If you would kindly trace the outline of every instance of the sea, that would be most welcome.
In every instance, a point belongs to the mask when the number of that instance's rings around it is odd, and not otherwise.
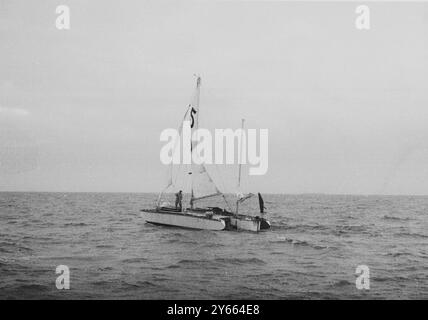
[[[0,299],[280,299],[428,299],[428,196],[377,196],[309,194],[299,195],[264,195],[267,217],[273,226],[270,230],[257,233],[233,231],[215,231],[193,230],[156,226],[145,223],[140,216],[141,208],[153,208],[157,194],[121,193],[22,193],[0,192]],[[56,283],[61,273],[55,273],[59,265],[67,266],[69,273],[69,289],[58,290]]]

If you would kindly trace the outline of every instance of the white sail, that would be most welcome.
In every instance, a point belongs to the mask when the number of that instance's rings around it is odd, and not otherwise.
[[[183,126],[184,121],[186,121],[188,117],[189,110],[190,110],[190,105],[188,109],[188,110],[187,110],[181,123],[180,124],[178,131],[178,136],[174,142],[173,151],[172,150],[173,156],[177,151],[177,149],[180,145],[180,141],[182,140]],[[167,177],[168,177],[168,183],[166,187],[167,188],[172,185],[173,185],[173,163],[172,161],[170,165],[169,165]]]
[[[195,201],[196,201],[208,198],[213,196],[222,195],[222,194],[213,180],[206,168],[205,164],[195,164],[192,160],[191,172],[190,172],[192,181],[191,194],[191,207]],[[198,75],[195,94],[189,107],[188,118],[189,118],[192,135],[195,139],[192,139],[191,146],[191,152],[193,157],[197,157],[196,151],[197,139],[197,135],[193,136],[194,132],[199,128],[199,107],[200,93],[201,79]]]
[[[178,165],[178,169],[174,170],[174,165],[171,163],[168,169],[167,176],[168,181],[166,186],[159,196],[158,203],[159,204],[163,193],[165,192],[171,187],[175,189],[185,189],[186,181],[180,181],[190,179],[190,185],[191,198],[190,203],[192,207],[195,201],[222,194],[207,170],[205,164],[196,164],[192,161],[191,166],[182,165]],[[201,79],[199,76],[197,79],[195,92],[188,107],[178,130],[179,136],[174,143],[173,152],[177,152],[176,148],[182,144],[190,144],[190,158],[197,157],[196,151],[197,140],[197,136],[195,136],[196,140],[191,138],[199,127],[199,101],[200,93]],[[186,122],[190,124],[190,141],[184,141],[185,137],[183,139],[183,124]],[[184,153],[186,148],[182,147]],[[186,155],[182,155],[184,159]]]
[[[174,187],[175,187],[177,180],[177,179],[180,174],[179,170],[175,174],[175,179],[174,176],[174,166],[173,162],[171,162],[168,167],[166,175],[166,181],[167,179],[166,185],[163,190],[159,194],[157,202],[157,207],[158,205],[159,207],[162,196],[169,188]],[[182,140],[183,126],[184,121],[186,121],[188,117],[189,109],[190,111],[190,106],[189,106],[182,120],[178,129],[178,137],[176,137],[172,151],[173,156],[176,152],[179,152],[180,142]],[[181,168],[181,164],[179,167]],[[184,188],[179,188],[182,189]]]
[[[211,177],[204,165],[193,165],[192,174],[193,175],[192,180],[193,193],[192,200],[193,202],[199,200],[214,196],[220,195],[222,194]]]

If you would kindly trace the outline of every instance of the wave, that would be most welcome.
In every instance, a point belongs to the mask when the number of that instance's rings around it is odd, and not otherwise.
[[[16,250],[19,252],[23,252],[28,253],[33,252],[33,248],[32,250],[31,248],[20,245],[21,246],[17,246]]]
[[[285,222],[277,222],[275,225],[275,229],[278,230],[292,230],[313,231],[320,231],[331,230],[331,227],[325,225],[313,224],[294,224],[296,225],[289,224]]]
[[[80,223],[66,223],[63,225],[67,227],[71,226],[75,227],[84,226],[88,226],[88,224],[82,222]]]
[[[13,250],[12,250],[0,247],[0,253],[12,253],[15,251]]]
[[[106,280],[99,280],[92,282],[92,285],[97,286],[107,286],[111,285],[111,282]]]
[[[413,254],[406,252],[397,252],[393,253],[392,252],[384,254],[386,256],[390,256],[396,258],[394,257],[407,256],[413,256]]]
[[[417,233],[403,232],[398,233],[394,234],[397,236],[409,237],[418,238],[427,239],[428,237],[428,235],[421,234]]]
[[[341,226],[336,226],[337,229],[341,231],[350,232],[365,232],[367,231],[367,227],[363,225],[339,225]]]
[[[385,277],[379,276],[377,277],[371,277],[371,280],[373,280],[373,282],[387,282],[396,283],[396,281],[405,281],[409,279],[409,277],[403,276]]]
[[[294,239],[283,237],[278,237],[278,240],[280,241],[273,241],[276,242],[285,242],[290,243],[294,245],[308,245],[310,244],[306,241],[302,240]]]
[[[27,294],[27,291],[38,291],[36,292],[43,291],[48,291],[52,288],[46,285],[32,284],[25,284],[16,287],[16,291],[18,291],[18,292],[22,290],[26,292]]]
[[[175,244],[180,243],[178,244],[192,245],[196,245],[199,243],[196,240],[186,239],[179,240],[175,238],[170,238],[172,239],[167,239],[163,241],[164,243],[171,244]]]
[[[96,270],[100,271],[111,271],[114,269],[112,267],[108,266],[106,267],[101,267]]]
[[[211,268],[216,268],[221,266],[232,265],[264,265],[267,263],[261,259],[255,258],[226,258],[222,257],[220,258],[216,258],[212,260],[203,259],[201,260],[184,259],[179,261],[175,264],[169,266],[166,268],[174,268],[189,267],[196,268],[200,267]]]
[[[128,258],[121,261],[124,263],[136,263],[147,262],[148,260],[148,259],[140,257],[135,257],[133,258]]]
[[[296,239],[289,238],[283,237],[278,237],[276,241],[272,241],[275,243],[285,242],[296,246],[305,246],[310,247],[316,249],[329,249],[333,247],[322,245],[309,243],[308,241]]]
[[[217,262],[229,264],[240,265],[251,264],[260,265],[264,265],[267,263],[266,262],[260,259],[256,258],[217,258],[213,260],[216,262]]]
[[[51,237],[35,236],[25,236],[21,239],[25,240],[34,241],[32,240],[47,241],[51,241],[52,239]]]
[[[347,280],[340,280],[336,282],[331,286],[336,287],[344,287],[352,285],[356,285]]]
[[[383,219],[387,220],[400,221],[407,221],[411,220],[411,219],[407,217],[408,218],[404,218],[393,216],[385,215],[384,214]]]
[[[160,286],[156,283],[146,280],[144,281],[138,281],[138,283],[133,286],[137,287],[158,287]],[[126,283],[127,285],[131,285],[132,284]]]
[[[102,248],[100,249],[105,248],[114,248],[115,246],[114,245],[110,245],[100,244],[101,245],[96,245],[96,248]]]

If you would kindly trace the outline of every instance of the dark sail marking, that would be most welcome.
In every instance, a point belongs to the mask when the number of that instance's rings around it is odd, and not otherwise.
[[[195,123],[194,118],[194,114],[198,113],[197,112],[192,106],[191,113],[191,128],[195,127],[194,126],[194,121]]]

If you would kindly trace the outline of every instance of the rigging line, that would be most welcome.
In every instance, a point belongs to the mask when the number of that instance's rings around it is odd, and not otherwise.
[[[181,123],[179,127],[179,134],[177,139],[174,145],[174,153],[176,148],[177,147],[177,143],[180,142],[183,128],[183,124],[188,114],[190,109],[191,109],[191,104],[189,104],[187,109],[184,115]],[[182,161],[180,161],[179,168],[180,171],[182,165]],[[173,184],[174,186],[177,180],[178,175],[177,175]],[[171,171],[172,173],[172,170]]]
[[[185,178],[185,184],[186,190],[190,190],[192,187],[192,178],[189,178],[189,174],[185,175],[187,178],[186,180]],[[192,165],[187,165],[186,172],[189,172],[189,169],[191,172],[191,168],[188,167]],[[191,192],[190,197],[189,203],[191,203],[192,199],[192,194]]]
[[[162,196],[169,188],[170,186],[175,187],[177,182],[178,177],[181,167],[182,163],[180,160],[180,165],[178,173],[174,181],[173,174],[173,163],[170,164],[170,169],[169,167],[170,173],[170,178],[171,183],[167,186],[159,193],[158,200],[157,202],[160,203]],[[179,127],[179,135],[177,139],[174,144],[173,150],[175,151],[177,147],[177,144],[180,140],[183,128],[183,124],[189,112],[191,105],[190,103],[183,117],[183,119]]]
[[[229,210],[231,210],[231,207],[224,194],[226,191],[226,189],[223,177],[222,176],[217,165],[214,165],[216,171],[223,188],[223,198],[225,202],[228,207]]]
[[[225,202],[230,212],[231,210],[232,212],[232,207],[231,206],[227,200],[226,196],[223,194],[222,193],[223,199]]]
[[[182,172],[181,167],[182,169],[183,164],[182,161],[180,161],[179,166],[177,171],[177,175],[175,177],[173,184],[173,186],[176,186],[177,181],[179,176]]]

